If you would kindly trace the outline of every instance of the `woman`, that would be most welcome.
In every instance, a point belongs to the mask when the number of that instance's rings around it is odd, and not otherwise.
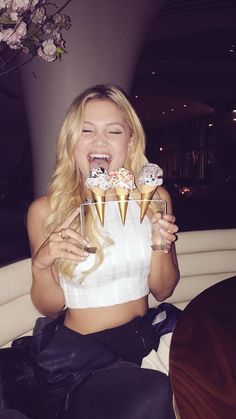
[[[146,216],[141,225],[132,211],[133,204],[128,212],[125,241],[129,243],[135,263],[127,262],[127,255],[123,246],[115,247],[116,256],[109,256],[115,250],[111,243],[124,231],[122,224],[114,222],[105,235],[104,246],[100,245],[100,226],[87,217],[88,232],[86,239],[81,235],[80,205],[92,196],[84,181],[93,167],[104,167],[109,173],[123,166],[132,172],[137,180],[141,167],[148,161],[144,155],[145,137],[140,121],[125,95],[120,89],[112,85],[99,85],[87,90],[74,100],[65,119],[58,139],[56,167],[49,186],[47,195],[38,199],[30,206],[28,214],[28,229],[32,255],[33,283],[31,293],[32,299],[38,310],[47,316],[58,318],[43,331],[34,350],[35,359],[46,395],[55,417],[78,418],[111,418],[172,417],[168,379],[160,373],[137,368],[143,359],[152,349],[157,349],[159,336],[155,336],[148,314],[148,290],[161,302],[171,295],[179,279],[179,273],[174,243],[178,229],[173,215],[170,196],[163,187],[158,187],[158,198],[167,201],[167,213],[161,221],[158,214]],[[167,251],[163,252],[152,250],[151,245],[157,243],[161,235]],[[97,242],[99,251],[95,256],[89,253],[89,246],[93,241]],[[114,207],[113,196],[115,191],[107,191],[106,199]],[[135,225],[141,241],[134,237],[128,225]],[[148,394],[141,407],[137,407],[138,394],[143,398],[146,390]],[[89,412],[86,397],[89,393],[94,402]],[[93,397],[99,389],[102,402]],[[165,390],[161,402],[157,400],[161,393],[160,388]],[[156,416],[160,405],[164,416]],[[109,219],[110,210],[106,208],[105,219]],[[122,408],[117,394],[125,402]],[[110,266],[112,261],[118,260],[117,266]],[[111,417],[109,406],[114,410]],[[66,305],[63,314],[57,317]]]

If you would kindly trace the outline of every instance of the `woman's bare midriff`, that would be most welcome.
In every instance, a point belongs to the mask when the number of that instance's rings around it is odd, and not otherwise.
[[[146,312],[148,307],[147,296],[140,299],[126,303],[105,307],[96,308],[80,309],[68,309],[66,315],[64,323],[66,327],[67,327],[82,334],[88,334],[119,326],[128,322],[138,316],[143,316]]]

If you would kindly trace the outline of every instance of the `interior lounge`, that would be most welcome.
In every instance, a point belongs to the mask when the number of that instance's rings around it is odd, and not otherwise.
[[[53,5],[48,1],[32,2],[0,3],[0,105],[1,109],[0,224],[0,419],[74,419],[78,413],[80,419],[236,419],[236,367],[235,363],[236,337],[235,321],[236,267],[236,11],[236,0],[146,0],[94,1],[56,0]],[[90,383],[90,377],[107,368],[100,365],[91,370],[85,380],[85,393],[61,392],[62,386],[58,380],[57,395],[64,407],[48,407],[37,377],[36,357],[32,357],[32,348],[45,344],[33,337],[42,335],[53,318],[63,319],[68,310],[81,312],[81,306],[70,306],[67,285],[62,288],[60,257],[56,256],[49,269],[54,280],[54,268],[58,271],[57,284],[67,296],[57,316],[41,307],[37,299],[31,298],[36,276],[32,270],[31,251],[34,247],[28,237],[27,214],[33,201],[47,194],[49,182],[56,166],[56,143],[61,125],[74,98],[89,87],[106,83],[116,86],[126,93],[131,105],[139,117],[146,136],[146,158],[163,170],[163,186],[172,200],[174,218],[170,220],[165,232],[171,236],[159,250],[170,256],[179,276],[172,290],[159,299],[151,287],[145,296],[148,314],[158,310],[151,324],[158,333],[158,344],[140,362],[135,381],[136,388],[131,380],[127,366],[124,377],[117,377],[120,388],[136,389],[136,409],[125,401],[124,405],[111,396],[103,398],[104,392],[113,391],[113,376],[99,383],[99,377]],[[167,405],[158,399],[154,408],[146,403],[143,389],[138,387],[139,369],[147,371],[147,390],[154,370],[168,383],[170,394]],[[84,333],[76,326],[73,331],[82,335],[114,329],[133,320],[134,315],[110,324],[112,315],[105,311],[106,327]],[[64,224],[61,217],[58,229],[50,233],[45,243],[55,234],[57,243],[70,241],[71,224]],[[123,213],[119,205],[123,231],[129,228],[131,205]],[[97,247],[85,245],[78,248],[96,256]],[[137,261],[121,239],[124,252],[131,257],[128,267]],[[101,269],[105,252],[89,271]],[[98,208],[96,214],[99,229],[105,226]],[[78,395],[82,401],[75,416],[74,401]],[[118,276],[120,265],[108,267]],[[98,201],[86,198],[85,204],[91,205]],[[100,155],[94,159],[109,160],[105,152],[105,158]],[[143,231],[135,242],[141,244]],[[96,302],[90,310],[100,310]],[[120,356],[115,362],[128,362]],[[152,240],[152,259],[156,247]],[[145,221],[137,226],[144,230]],[[48,41],[48,33],[56,38]],[[128,297],[121,302],[131,304]],[[119,304],[112,302],[107,309]],[[105,224],[108,212],[105,208]],[[168,324],[169,315],[174,316]],[[152,404],[150,386],[149,400]]]

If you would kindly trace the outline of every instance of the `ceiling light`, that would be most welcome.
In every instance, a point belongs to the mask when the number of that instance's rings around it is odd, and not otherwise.
[[[165,112],[163,110],[162,115],[165,115]]]
[[[137,95],[135,95],[136,100],[139,96]]]
[[[156,71],[151,71],[153,72],[150,74],[155,75],[157,74]]]
[[[186,104],[183,105],[186,109],[187,105]]]
[[[171,111],[174,112],[174,108],[172,108]]]
[[[158,149],[161,151],[163,151],[163,148],[161,147]]]
[[[213,123],[209,123],[208,126],[209,127],[213,127]]]

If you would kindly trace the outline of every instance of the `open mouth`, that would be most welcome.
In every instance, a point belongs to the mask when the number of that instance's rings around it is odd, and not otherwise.
[[[92,168],[101,167],[102,167],[108,171],[109,171],[109,165],[112,159],[112,156],[109,154],[96,153],[92,153],[88,155],[88,159],[90,171]]]

